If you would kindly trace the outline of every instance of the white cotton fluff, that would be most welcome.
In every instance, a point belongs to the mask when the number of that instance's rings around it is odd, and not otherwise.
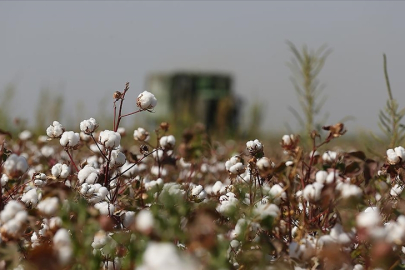
[[[115,256],[114,261],[108,261],[104,262],[104,268],[102,269],[107,270],[120,270],[121,268],[121,259],[120,257],[116,257]]]
[[[323,185],[317,182],[312,183],[314,184],[310,184],[305,187],[303,191],[303,196],[305,200],[315,202],[320,200],[321,198],[321,194],[323,187]]]
[[[234,175],[237,175],[243,173],[245,170],[245,168],[241,161],[241,158],[237,156],[232,156],[225,164],[226,170],[230,173]]]
[[[155,269],[176,270],[180,269],[185,270],[194,270],[200,268],[192,259],[184,254],[179,252],[178,248],[172,243],[163,243],[149,242],[149,243],[143,255],[143,260],[142,264],[137,267],[138,270],[148,270]]]
[[[135,220],[135,228],[139,231],[145,234],[151,232],[149,231],[153,230],[154,224],[154,219],[153,215],[150,210],[146,209],[143,209],[136,215]]]
[[[207,195],[205,190],[204,189],[202,185],[199,185],[195,187],[192,190],[192,196],[193,196],[199,200],[203,200],[205,199]]]
[[[117,150],[113,150],[111,154],[110,164],[110,168],[116,168],[120,167],[124,165],[126,161],[126,157],[125,156],[121,151]]]
[[[5,186],[7,183],[9,179],[7,175],[6,174],[2,174],[1,179],[0,177],[1,185],[0,187]]]
[[[269,191],[269,194],[273,200],[273,203],[278,204],[276,205],[280,204],[281,200],[285,200],[286,198],[286,194],[283,188],[278,184],[276,184],[272,186]]]
[[[347,183],[338,183],[336,187],[337,190],[340,191],[342,198],[356,197],[359,198],[361,197],[363,193],[361,188],[355,185]]]
[[[260,204],[256,204],[256,206],[253,211],[256,216],[260,219],[264,219],[269,216],[275,218],[279,216],[280,216],[280,210],[278,206],[274,204],[266,204],[258,203]]]
[[[324,184],[327,178],[328,174],[326,171],[321,170],[317,172],[315,176],[315,181],[321,184]]]
[[[254,141],[248,141],[246,144],[246,148],[248,152],[254,155],[255,154],[263,151],[263,146],[261,142],[259,140],[255,139]]]
[[[53,147],[51,146],[46,145],[42,147],[40,151],[43,156],[48,158],[54,155],[55,153],[55,151]]]
[[[133,211],[125,211],[123,215],[121,216],[122,218],[122,223],[125,228],[129,228],[133,223],[134,225],[135,219],[135,212]]]
[[[62,228],[58,230],[54,236],[53,241],[54,248],[57,252],[59,261],[62,265],[66,265],[71,260],[73,253],[73,252],[70,235],[68,231],[66,229]]]
[[[390,195],[394,197],[396,197],[400,195],[401,195],[402,192],[404,188],[403,186],[396,184],[391,188],[390,193]]]
[[[69,176],[71,171],[69,166],[65,164],[58,163],[54,165],[51,170],[52,175],[56,178],[65,179]]]
[[[216,181],[212,188],[212,194],[214,195],[218,195],[225,194],[226,192],[226,186],[220,181]]]
[[[260,171],[266,171],[270,169],[270,168],[274,168],[275,164],[268,158],[267,157],[263,157],[259,159],[258,159],[256,163],[256,165]]]
[[[388,149],[386,152],[387,156],[387,159],[389,163],[393,165],[397,164],[400,160],[399,157],[396,152],[392,149]]]
[[[38,199],[38,196],[37,189],[35,188],[32,189],[23,194],[22,198],[21,196],[21,201],[25,203],[28,207],[29,206],[35,207],[37,205],[39,197]]]
[[[52,125],[49,126],[46,130],[47,136],[51,138],[56,138],[60,137],[65,130],[61,124],[57,121],[53,121]]]
[[[91,134],[97,129],[98,125],[97,121],[93,118],[91,118],[87,120],[83,120],[80,124],[80,129],[83,133],[87,134]]]
[[[57,197],[48,197],[39,202],[37,206],[38,210],[44,214],[50,216],[55,214],[59,209],[59,201]]]
[[[100,249],[104,247],[107,243],[109,239],[107,234],[105,231],[101,230],[94,235],[93,241],[91,245],[94,249]]]
[[[337,152],[331,151],[325,151],[325,152],[322,156],[323,161],[325,162],[332,163],[336,161],[337,157]]]
[[[144,128],[140,127],[138,129],[134,130],[134,132],[133,136],[135,140],[143,142],[144,141],[148,141],[150,138],[149,132],[147,132]]]
[[[43,173],[37,173],[34,177],[34,185],[40,187],[44,186],[46,184],[47,180],[46,175]]]
[[[371,229],[376,227],[380,225],[381,223],[381,218],[379,210],[375,207],[368,207],[356,217],[356,222],[358,227],[361,227]]]
[[[120,146],[121,135],[117,132],[112,131],[108,130],[103,130],[105,131],[101,131],[99,137],[99,143],[103,145],[106,149],[110,149],[108,150],[114,149]]]
[[[21,176],[27,171],[29,167],[26,158],[23,156],[19,156],[15,154],[11,154],[4,163],[3,166],[4,171],[10,179],[11,178],[16,178]]]
[[[235,209],[239,201],[234,193],[230,192],[229,192],[224,195],[220,196],[219,200],[219,204],[216,209],[218,212],[226,216],[230,215]]]
[[[99,211],[101,215],[111,215],[113,214],[115,210],[115,206],[114,205],[109,203],[105,201],[97,203],[93,206]]]
[[[22,131],[19,135],[19,139],[23,141],[24,141],[28,140],[32,138],[32,135],[31,131],[27,130]]]
[[[61,139],[60,137],[60,142],[61,146],[66,147],[73,147],[77,146],[80,140],[80,138],[79,133],[76,133],[72,131],[67,131],[63,133]]]
[[[89,165],[87,165],[79,171],[78,176],[78,177],[80,184],[83,184],[84,182],[90,184],[94,184],[98,179],[98,170],[93,167]]]
[[[176,141],[174,136],[173,135],[170,135],[166,136],[162,136],[159,141],[161,147],[168,150],[173,149],[174,146]]]
[[[405,149],[401,146],[394,148],[394,150],[397,156],[400,157],[402,161],[405,161]]]
[[[3,224],[10,220],[14,218],[17,213],[24,210],[25,209],[23,205],[17,201],[13,200],[10,200],[5,206],[3,210],[0,214],[0,218]]]
[[[153,94],[147,91],[145,91],[140,94],[139,95],[137,99],[137,105],[140,109],[145,110],[152,110],[157,104],[157,100]]]
[[[294,139],[294,135],[290,134],[292,135],[284,135],[282,138],[282,143],[285,145],[291,145],[294,141],[295,137]]]

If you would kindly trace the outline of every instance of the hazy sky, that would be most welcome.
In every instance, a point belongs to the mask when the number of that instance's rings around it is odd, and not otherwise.
[[[320,76],[320,80],[326,84],[325,94],[329,97],[322,111],[330,113],[329,122],[333,123],[348,115],[356,116],[356,121],[348,123],[349,128],[376,129],[378,112],[385,104],[387,97],[383,73],[382,58],[383,51],[387,54],[390,79],[393,92],[401,107],[405,107],[405,15],[405,2],[335,1],[294,2],[254,1],[223,2],[207,1],[166,1],[86,2],[72,1],[38,2],[0,1],[0,88],[2,93],[9,82],[15,84],[18,92],[13,104],[14,115],[32,120],[37,104],[39,91],[45,87],[65,94],[65,112],[74,114],[76,101],[83,100],[87,106],[85,118],[96,116],[98,101],[123,87],[126,81],[131,82],[131,92],[128,97],[135,99],[144,88],[146,75],[154,71],[174,71],[180,69],[230,72],[235,78],[235,90],[246,102],[245,109],[254,101],[261,101],[266,107],[265,128],[283,130],[285,122],[297,123],[288,109],[288,105],[299,106],[289,77],[291,73],[285,63],[292,57],[285,40],[290,40],[299,46],[306,44],[311,48],[317,48],[326,42],[333,50]]]

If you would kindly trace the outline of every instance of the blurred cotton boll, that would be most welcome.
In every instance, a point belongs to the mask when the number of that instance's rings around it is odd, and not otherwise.
[[[400,159],[404,161],[405,159],[405,149],[401,146],[394,148],[394,150],[398,157],[402,158]]]
[[[17,178],[21,176],[27,171],[29,167],[26,158],[22,156],[19,156],[15,154],[11,154],[4,163],[3,167],[5,172],[9,178]]]
[[[70,236],[69,232],[66,229],[62,228],[58,230],[54,236],[53,240],[53,244],[54,248],[58,255],[59,261],[62,265],[66,265],[70,260],[73,254],[73,253]]]
[[[117,132],[112,131],[108,130],[103,130],[105,131],[100,132],[99,139],[99,143],[103,145],[106,149],[111,150],[116,148],[119,147],[121,139],[121,135]]]
[[[93,118],[91,118],[87,120],[83,120],[80,124],[80,129],[83,133],[88,134],[88,135],[93,133],[97,128],[99,126],[95,119]]]
[[[68,131],[63,133],[61,138],[60,141],[61,146],[66,147],[72,148],[78,145],[80,138],[79,133],[76,133],[72,131]]]
[[[173,149],[174,146],[176,141],[174,136],[172,135],[167,135],[169,136],[164,136],[160,138],[159,142],[161,147],[165,149],[169,150]]]
[[[26,130],[22,131],[19,135],[19,139],[23,141],[24,141],[28,140],[32,138],[32,134],[29,130]]]
[[[37,206],[38,210],[42,213],[46,215],[51,216],[55,214],[58,211],[59,207],[59,202],[58,198],[54,197],[47,198],[42,200]]]
[[[143,209],[136,215],[135,222],[135,226],[137,230],[145,234],[146,234],[150,233],[153,229],[154,223],[154,218],[150,210],[144,209]]]
[[[61,124],[57,121],[54,121],[52,125],[49,126],[46,130],[47,136],[51,138],[59,138],[65,130]]]
[[[145,110],[153,110],[153,109],[157,104],[157,100],[153,94],[147,91],[144,91],[138,96],[137,101],[137,105],[140,109]]]
[[[143,260],[142,264],[137,267],[138,270],[156,270],[160,269],[171,270],[176,270],[180,269],[185,270],[191,270],[200,269],[200,267],[189,257],[184,254],[179,252],[175,245],[171,243],[157,243],[150,241],[143,255]]]
[[[149,131],[148,133],[144,128],[140,127],[139,128],[135,130],[133,135],[135,140],[140,141],[148,141],[150,137],[149,135]]]

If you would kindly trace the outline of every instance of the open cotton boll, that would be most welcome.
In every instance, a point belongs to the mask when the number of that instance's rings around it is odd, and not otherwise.
[[[391,165],[395,165],[396,164],[400,161],[399,158],[399,157],[396,152],[392,149],[388,149],[386,152],[387,156],[387,160]]]
[[[175,144],[176,141],[174,136],[173,135],[169,135],[167,136],[162,136],[159,141],[161,147],[165,149],[170,150],[174,148]]]
[[[152,110],[157,104],[157,100],[153,94],[147,91],[145,91],[140,94],[139,95],[137,99],[137,105],[140,109],[145,110]]]
[[[325,151],[325,152],[322,156],[323,161],[328,163],[332,163],[336,161],[337,157],[337,152],[331,151]]]
[[[90,184],[94,184],[98,179],[98,170],[89,165],[87,165],[79,171],[78,176],[78,177],[80,184],[83,184],[84,182]]]
[[[61,139],[60,137],[60,142],[61,146],[66,147],[72,147],[70,148],[77,146],[80,140],[80,138],[79,133],[76,133],[72,131],[67,131],[63,133]]]
[[[55,149],[53,147],[46,145],[42,147],[40,151],[43,156],[48,158],[54,155],[55,153]]]
[[[240,157],[238,156],[234,156],[225,163],[226,170],[231,174],[236,175],[242,174],[244,171],[245,173],[245,168]]]
[[[320,200],[321,196],[322,188],[323,190],[323,185],[317,182],[315,182],[315,183],[307,185],[304,189],[303,192],[303,196],[305,200],[310,201],[316,202],[316,201]]]
[[[50,216],[54,215],[59,209],[59,201],[57,197],[48,197],[39,202],[39,203],[37,206],[38,210],[44,214]]]
[[[121,216],[122,218],[122,223],[125,228],[127,228],[131,227],[132,223],[133,225],[135,221],[135,212],[133,211],[125,211],[123,215]]]
[[[83,133],[88,134],[88,135],[93,133],[98,127],[99,126],[95,119],[93,118],[91,118],[87,120],[83,120],[80,124],[80,129]]]
[[[148,141],[150,138],[149,132],[147,132],[144,128],[140,127],[139,128],[135,130],[133,136],[135,140],[143,142],[144,141]]]
[[[358,227],[362,227],[370,229],[374,228],[380,225],[381,223],[381,218],[380,213],[378,209],[374,207],[368,207],[356,217],[356,222]]]
[[[58,230],[54,236],[53,240],[53,244],[56,251],[57,252],[59,261],[62,265],[66,265],[71,260],[73,253],[73,251],[69,232],[66,229],[62,228]]]
[[[116,132],[108,130],[103,130],[105,131],[101,131],[99,137],[99,143],[103,145],[106,149],[110,149],[108,150],[114,149],[120,146],[121,136],[118,132]]]
[[[327,178],[328,174],[326,171],[321,170],[316,173],[315,178],[316,182],[321,183],[319,184],[324,184]]]
[[[253,211],[255,215],[259,217],[260,219],[264,219],[269,216],[275,218],[279,216],[281,212],[278,206],[274,204],[266,204],[258,203],[260,204],[256,204],[256,206]]]
[[[405,161],[405,149],[401,146],[394,148],[394,150],[397,156],[400,157],[402,161]]]
[[[11,178],[17,178],[23,175],[27,171],[29,167],[27,161],[27,159],[23,156],[19,156],[15,154],[11,154],[4,163],[3,166],[4,171],[10,179]]]
[[[21,201],[25,203],[27,206],[31,206],[35,207],[37,205],[38,201],[38,196],[37,189],[35,188],[32,189],[23,194],[22,198],[21,196]]]
[[[154,219],[153,215],[150,210],[146,209],[143,209],[136,215],[135,220],[135,228],[139,231],[145,234],[146,234],[150,233],[153,229],[154,223]]]
[[[28,140],[32,138],[32,135],[31,131],[27,130],[22,131],[19,135],[19,139],[23,141],[24,141]]]
[[[120,270],[121,268],[121,259],[120,257],[116,257],[115,256],[114,261],[108,261],[104,262],[104,268],[102,269],[109,270]]]
[[[61,124],[57,121],[53,121],[52,125],[49,126],[46,130],[47,136],[51,138],[56,138],[60,137],[65,130]]]
[[[248,152],[252,155],[256,155],[258,153],[262,153],[263,151],[263,146],[261,142],[259,140],[255,139],[254,141],[248,141],[246,144],[246,148]]]
[[[279,184],[276,184],[272,186],[269,191],[269,195],[273,198],[273,202],[278,205],[281,201],[282,199],[285,200],[286,198],[286,194],[284,190]]]
[[[2,210],[0,214],[0,218],[3,223],[5,223],[10,220],[14,218],[17,212],[18,213],[20,211],[24,211],[25,208],[24,207],[20,202],[14,200],[10,200],[5,206],[3,210]]]
[[[116,168],[120,167],[124,165],[126,161],[126,158],[124,154],[118,150],[113,150],[111,154],[110,164],[110,168]]]
[[[397,184],[391,188],[390,193],[391,196],[395,197],[399,196],[402,192],[404,188],[403,186]]]
[[[58,163],[54,165],[51,170],[52,175],[57,178],[66,179],[70,174],[70,168],[69,166],[65,164]]]
[[[114,205],[109,203],[105,201],[97,203],[93,206],[99,211],[101,215],[111,215],[113,214],[115,210],[115,206]]]
[[[174,244],[161,242],[162,243],[149,242],[147,247],[143,255],[143,259],[142,264],[137,267],[138,270],[150,270],[155,269],[176,270],[180,269],[185,270],[193,270],[201,268],[189,257],[182,253],[180,253],[178,249]]]

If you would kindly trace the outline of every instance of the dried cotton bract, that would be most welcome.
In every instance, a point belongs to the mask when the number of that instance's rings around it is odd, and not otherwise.
[[[153,109],[157,104],[157,100],[153,94],[147,91],[144,91],[138,96],[137,101],[137,105],[140,109],[145,110],[153,110]]]

